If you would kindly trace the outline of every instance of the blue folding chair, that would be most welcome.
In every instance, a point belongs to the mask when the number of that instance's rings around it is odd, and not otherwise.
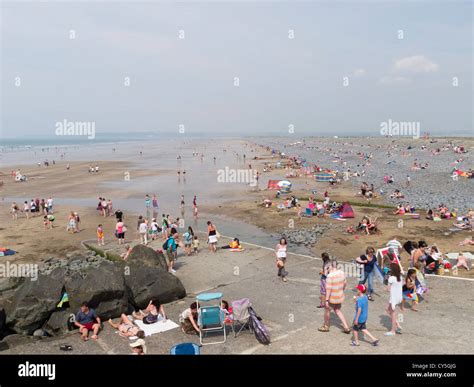
[[[200,348],[197,344],[193,343],[182,343],[172,347],[170,350],[170,354],[173,355],[200,355]]]
[[[216,293],[203,293],[198,295],[196,299],[198,312],[198,325],[200,329],[200,341],[201,345],[216,344],[225,343],[226,341],[225,312],[221,309],[222,293],[218,292]],[[208,342],[204,342],[205,336],[209,333],[222,333],[223,337],[222,340]]]

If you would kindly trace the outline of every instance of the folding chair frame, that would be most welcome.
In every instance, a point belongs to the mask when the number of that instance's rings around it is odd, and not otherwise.
[[[216,305],[201,306],[203,302],[211,302],[209,301],[200,301],[197,298],[198,316],[198,324],[200,328],[199,336],[201,345],[222,344],[226,342],[227,337],[225,319],[222,311],[220,308],[222,297],[214,299],[216,300]],[[207,308],[216,308],[219,307],[219,316],[220,326],[213,328],[202,328],[202,315],[201,310]],[[204,342],[204,339],[207,333],[211,333],[212,332],[223,332],[223,340],[218,341]]]

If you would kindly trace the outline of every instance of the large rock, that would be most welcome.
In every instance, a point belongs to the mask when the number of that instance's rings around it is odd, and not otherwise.
[[[139,262],[147,266],[156,267],[158,266],[162,269],[166,271],[167,269],[167,262],[166,258],[163,253],[159,253],[149,247],[139,244],[133,247],[128,258],[129,263]]]
[[[151,299],[157,298],[164,304],[186,296],[186,291],[178,278],[168,272],[164,255],[144,246],[138,246],[133,249],[128,262],[113,263],[100,257],[73,257],[69,260],[49,260],[39,273],[37,282],[27,278],[16,288],[0,295],[0,299],[6,314],[6,325],[16,333],[29,334],[40,328],[52,335],[61,334],[67,331],[67,321],[71,313],[76,314],[83,302],[88,302],[103,320],[118,317],[122,313],[128,313],[134,308],[145,308]],[[56,308],[62,294],[63,286],[68,294],[70,307],[64,310]]]
[[[162,304],[186,297],[186,292],[184,287],[178,278],[159,267],[149,267],[143,266],[138,263],[132,263],[127,266],[128,272],[124,275],[125,283],[129,292],[129,297],[130,303],[133,307],[142,309],[146,307],[151,299],[158,298]]]
[[[114,318],[125,312],[128,312],[128,294],[126,290],[121,267],[110,262],[103,262],[100,268],[96,268],[90,267],[80,272],[74,272],[66,278],[64,284],[69,297],[70,306],[73,312],[77,312],[83,302],[88,302],[100,317],[104,319]]]
[[[52,313],[45,326],[44,325],[44,330],[47,334],[52,336],[61,335],[69,332],[68,326],[68,322],[71,318],[71,314],[73,314],[72,310],[60,310]]]
[[[33,281],[31,278],[27,278],[14,294],[10,302],[5,303],[5,309],[7,316],[7,325],[13,329],[16,333],[32,334],[36,329],[40,328],[55,309],[61,295],[62,286],[62,282],[65,273],[65,269],[57,269],[47,276],[39,274],[37,280]]]

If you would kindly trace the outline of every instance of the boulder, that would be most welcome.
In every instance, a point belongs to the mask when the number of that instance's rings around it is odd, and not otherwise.
[[[69,297],[70,308],[74,313],[78,311],[83,302],[88,302],[90,305],[102,319],[114,318],[120,316],[120,314],[128,311],[128,294],[126,290],[121,267],[106,260],[99,268],[88,267],[80,271],[72,272],[65,280],[64,284]]]
[[[39,274],[37,280],[34,281],[28,277],[16,291],[12,297],[10,302],[5,304],[5,309],[7,317],[7,326],[13,329],[16,333],[32,334],[36,329],[41,328],[49,316],[55,309],[61,295],[62,285],[62,281],[66,270],[59,268],[47,276]]]
[[[159,253],[149,247],[139,244],[133,247],[128,258],[127,262],[131,263],[138,262],[141,264],[148,266],[155,267],[159,266],[161,268],[166,271],[167,269],[167,262],[166,258],[163,253]]]
[[[124,278],[129,295],[130,304],[136,309],[145,309],[151,299],[158,298],[161,303],[167,303],[186,297],[186,292],[184,287],[181,282],[177,277],[160,267],[146,267],[136,263],[132,263],[127,266],[125,271]]]
[[[88,302],[102,320],[118,317],[122,313],[128,313],[134,308],[145,308],[151,299],[157,298],[164,304],[185,297],[186,292],[180,280],[167,271],[166,259],[162,253],[158,253],[146,246],[136,246],[131,253],[128,262],[115,263],[98,256],[79,257],[74,255],[68,260],[49,260],[40,271],[36,282],[27,277],[16,288],[0,294],[0,300],[6,314],[6,327],[11,329],[14,333],[33,334],[35,330],[42,329],[49,335],[57,335],[67,332],[70,314],[76,314],[83,302]],[[69,308],[64,311],[57,308],[64,286],[69,298]],[[0,309],[0,328],[2,328],[1,311]]]
[[[74,316],[73,310],[60,310],[53,312],[49,319],[44,327],[44,330],[47,334],[52,336],[65,334],[69,332],[68,323],[71,319],[71,315]]]

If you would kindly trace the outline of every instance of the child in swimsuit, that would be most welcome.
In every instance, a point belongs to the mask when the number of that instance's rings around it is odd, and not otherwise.
[[[98,243],[99,247],[100,245],[104,246],[105,245],[104,238],[104,233],[102,225],[103,224],[99,224],[97,228],[97,233]]]

